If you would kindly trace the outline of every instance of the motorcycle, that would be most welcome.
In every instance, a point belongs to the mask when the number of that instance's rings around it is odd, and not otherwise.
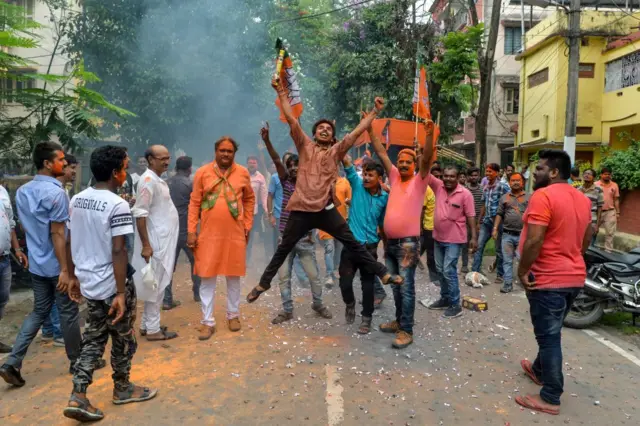
[[[565,327],[580,329],[588,328],[600,320],[605,312],[619,311],[632,313],[635,321],[635,317],[640,315],[640,248],[636,248],[625,254],[610,253],[595,247],[590,247],[584,255],[587,268],[587,276],[584,287],[575,300],[564,322]]]

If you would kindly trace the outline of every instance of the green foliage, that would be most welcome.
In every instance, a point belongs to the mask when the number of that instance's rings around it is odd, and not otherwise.
[[[107,113],[122,117],[133,116],[131,112],[111,104],[99,93],[85,88],[84,83],[100,81],[97,76],[85,70],[83,62],[79,61],[68,75],[61,75],[49,73],[25,72],[25,68],[38,68],[38,63],[12,53],[11,49],[17,48],[32,49],[39,47],[39,38],[35,32],[43,27],[39,24],[24,17],[24,9],[4,2],[0,2],[0,73],[0,77],[5,83],[0,94],[0,152],[3,162],[8,163],[20,162],[29,157],[36,143],[56,137],[68,151],[74,152],[82,150],[82,139],[99,137],[99,130],[103,123],[102,114]],[[50,53],[52,57],[60,52],[55,48]]]
[[[621,190],[632,190],[640,187],[640,141],[633,140],[630,135],[625,133],[620,135],[621,139],[630,141],[630,145],[628,149],[624,150],[613,150],[606,148],[603,153],[603,158],[600,163],[601,168],[606,167],[611,169],[615,181]]]

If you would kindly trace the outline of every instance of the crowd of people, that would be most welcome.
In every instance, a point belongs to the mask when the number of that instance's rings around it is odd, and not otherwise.
[[[391,286],[396,318],[379,326],[380,331],[393,334],[392,347],[400,349],[412,345],[416,296],[415,268],[425,268],[420,257],[425,252],[430,283],[440,287],[440,299],[421,302],[431,310],[443,310],[443,317],[452,319],[462,315],[459,272],[471,271],[481,273],[485,247],[494,239],[497,261],[488,268],[496,271],[502,294],[512,292],[516,276],[526,289],[539,351],[534,362],[522,361],[523,371],[543,388],[540,394],[517,398],[519,405],[557,415],[562,391],[562,358],[559,335],[563,320],[586,277],[582,254],[602,224],[606,231],[605,247],[609,250],[619,210],[619,191],[606,168],[597,183],[592,168],[570,182],[571,162],[564,151],[543,150],[533,175],[533,195],[525,190],[530,174],[507,165],[503,177],[498,164],[487,164],[482,180],[480,169],[469,164],[466,170],[436,162],[434,123],[425,119],[426,140],[422,149],[401,149],[394,165],[378,136],[372,131],[372,123],[385,107],[381,97],[353,131],[338,142],[334,121],[323,119],[315,123],[309,137],[293,114],[284,92],[274,81],[297,153],[278,153],[271,142],[267,123],[260,134],[273,165],[267,172],[263,155],[249,157],[246,168],[236,162],[237,142],[227,135],[215,142],[215,160],[193,172],[191,157],[177,158],[174,175],[166,179],[171,159],[168,148],[153,144],[136,163],[136,173],[128,174],[129,158],[124,147],[104,146],[94,150],[89,163],[93,177],[90,186],[70,198],[66,186],[74,180],[76,160],[53,141],[38,143],[32,156],[37,173],[33,180],[19,188],[14,202],[27,239],[28,258],[21,252],[16,240],[12,206],[6,191],[1,191],[0,228],[2,282],[0,318],[11,286],[7,255],[11,249],[32,275],[35,308],[23,324],[13,347],[2,345],[1,350],[10,354],[0,369],[0,376],[14,387],[26,384],[20,372],[26,352],[39,331],[65,347],[74,389],[63,415],[81,421],[99,420],[105,415],[86,398],[94,371],[107,365],[102,358],[108,338],[112,337],[113,403],[118,404],[146,401],[156,396],[158,390],[133,384],[128,377],[137,345],[135,328],[137,299],[145,304],[138,333],[152,343],[179,337],[161,323],[162,312],[181,305],[173,296],[172,280],[178,256],[183,251],[190,262],[194,301],[201,303],[202,316],[199,340],[209,340],[217,331],[213,308],[218,278],[225,277],[227,288],[226,326],[234,333],[240,330],[241,277],[245,277],[257,233],[271,259],[246,301],[254,304],[278,275],[282,309],[270,322],[278,325],[293,319],[292,274],[310,287],[312,308],[321,318],[333,318],[323,299],[323,288],[339,284],[348,325],[356,321],[355,275],[359,272],[363,305],[358,333],[371,333],[373,313],[386,297],[385,285]],[[348,153],[362,133],[368,132],[377,160],[367,157],[357,166]],[[83,298],[87,304],[87,325],[81,338],[78,307]],[[321,278],[315,248],[318,241],[324,249],[326,276]],[[380,242],[384,250],[384,264],[377,261]],[[514,275],[514,258],[521,258]]]

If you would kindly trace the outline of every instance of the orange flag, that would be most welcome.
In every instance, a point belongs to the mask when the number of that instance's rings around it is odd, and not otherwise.
[[[413,107],[413,114],[422,119],[431,119],[431,114],[426,78],[426,71],[424,65],[417,66],[414,86]]]
[[[300,117],[303,111],[303,106],[301,98],[300,88],[295,71],[294,71],[291,59],[287,51],[285,51],[279,80],[287,94],[289,102],[293,111],[293,113],[296,118]],[[282,111],[279,97],[277,97],[275,102],[281,112],[279,117],[281,121],[286,123],[286,119]]]

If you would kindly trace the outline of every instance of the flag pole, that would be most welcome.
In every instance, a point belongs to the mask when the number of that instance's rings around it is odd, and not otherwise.
[[[416,76],[418,89],[417,90],[417,100],[416,109],[414,113],[415,115],[415,122],[414,143],[414,150],[417,150],[418,146],[418,120],[419,108],[421,100],[420,95],[420,71],[419,59],[420,43],[418,43],[416,53]]]

